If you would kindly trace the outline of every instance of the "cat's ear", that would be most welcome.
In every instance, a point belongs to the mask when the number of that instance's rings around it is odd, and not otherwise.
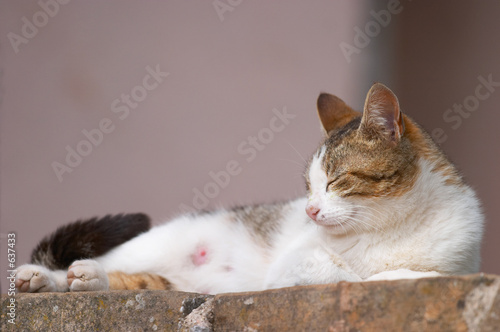
[[[365,103],[363,116],[361,122],[360,131],[370,137],[376,136],[384,138],[394,145],[398,143],[404,133],[405,128],[402,113],[401,113],[398,100],[396,96],[391,90],[381,83],[375,83],[368,92]]]
[[[361,115],[359,112],[353,110],[347,105],[339,98],[333,95],[325,93],[321,93],[318,98],[317,103],[318,114],[326,134],[332,130],[343,127],[352,120],[357,117]]]

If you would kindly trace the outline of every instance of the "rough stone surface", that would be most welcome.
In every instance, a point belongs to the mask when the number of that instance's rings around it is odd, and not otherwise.
[[[179,331],[186,332],[190,331],[203,332],[209,332],[213,330],[212,327],[214,318],[213,309],[213,298],[209,298],[205,302],[195,309],[192,310],[185,318],[180,320],[179,325]]]
[[[16,317],[15,324],[8,323],[9,318],[6,311],[10,298],[2,294],[1,331],[176,331],[180,320],[190,313],[195,307],[205,302],[207,296],[198,294],[178,292],[144,290],[146,291],[120,291],[100,292],[21,294],[16,295]]]
[[[444,277],[428,279],[353,283],[342,282],[338,284],[298,287],[254,293],[215,296],[214,316],[214,330],[249,331],[267,331],[271,330],[292,331],[500,331],[500,276],[473,275],[462,277]]]
[[[127,291],[70,293],[16,294],[16,324],[8,323],[10,297],[2,295],[1,331],[243,331],[500,331],[500,276],[484,275],[472,275],[460,277],[446,277],[414,280],[384,281],[364,283],[344,283],[290,288],[260,292],[229,294],[210,296],[189,293],[162,291]]]

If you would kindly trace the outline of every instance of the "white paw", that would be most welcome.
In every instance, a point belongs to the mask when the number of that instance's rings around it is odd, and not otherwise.
[[[42,266],[30,264],[26,264],[18,267],[17,272],[15,285],[19,292],[28,292],[32,293],[37,292],[52,292],[57,291],[56,283],[53,279],[52,272],[46,268]]]
[[[109,281],[106,273],[100,264],[94,260],[79,260],[72,263],[72,264],[68,269],[67,276],[67,280],[70,291],[98,291],[109,290]]]
[[[380,273],[373,275],[366,279],[365,281],[393,280],[404,279],[414,279],[423,278],[436,277],[442,275],[437,272],[424,272],[414,271],[406,269],[399,269],[397,270],[380,272]]]

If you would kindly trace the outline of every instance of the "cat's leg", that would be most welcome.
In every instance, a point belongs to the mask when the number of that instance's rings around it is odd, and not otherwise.
[[[168,280],[156,274],[148,273],[136,273],[132,274],[126,273],[119,271],[115,271],[107,274],[109,281],[109,290],[125,290],[138,289],[161,290],[172,290],[173,286]]]
[[[391,280],[406,279],[412,279],[425,278],[441,276],[441,274],[437,272],[433,271],[429,272],[424,272],[414,271],[407,269],[397,269],[399,270],[388,271],[384,271],[373,275],[364,280],[367,281]]]
[[[40,292],[64,292],[69,290],[69,288],[66,279],[66,271],[60,270],[52,271],[43,266],[31,264],[25,264],[17,268],[16,280],[15,284],[19,292],[27,292],[31,293]]]
[[[334,254],[329,253],[319,248],[317,250],[306,252],[292,252],[286,257],[272,265],[267,276],[265,287],[267,289],[287,287],[301,285],[321,284],[336,283],[340,281],[349,281],[353,282],[362,281],[360,277],[344,264],[340,258]]]
[[[360,277],[350,269],[348,265],[336,254],[323,245],[323,241],[319,240],[317,234],[313,233],[305,236],[297,243],[293,245],[272,264],[267,275],[265,289],[286,287],[300,285],[320,284],[335,283],[341,281],[363,281]]]
[[[106,274],[101,265],[94,260],[82,260],[74,262],[66,271],[62,270],[52,271],[40,265],[28,264],[19,267],[16,277],[16,287],[19,292],[28,292],[32,293],[39,292],[96,291],[134,289],[145,289],[168,290],[173,289],[172,285],[164,278],[158,275],[149,273],[140,273],[130,274],[118,271],[112,272]]]

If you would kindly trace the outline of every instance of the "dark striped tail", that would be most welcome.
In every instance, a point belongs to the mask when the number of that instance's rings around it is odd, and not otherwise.
[[[68,267],[76,260],[94,258],[102,255],[119,245],[150,229],[151,225],[150,219],[147,215],[140,213],[135,214],[130,214],[108,215],[100,219],[96,218],[85,220],[80,220],[70,224],[60,227],[52,234],[44,238],[36,247],[33,251],[31,257],[32,264],[42,265],[50,269],[64,269]]]

